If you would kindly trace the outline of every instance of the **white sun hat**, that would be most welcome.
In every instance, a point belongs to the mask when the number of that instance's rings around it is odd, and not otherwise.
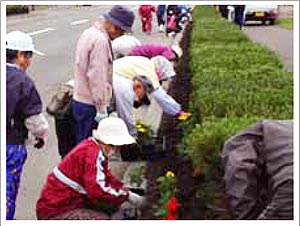
[[[136,37],[129,35],[123,35],[117,38],[112,41],[112,48],[114,55],[116,59],[121,57],[129,55],[133,47],[138,46],[142,45],[141,44],[140,39],[139,41]]]
[[[179,59],[181,57],[183,53],[181,48],[179,47],[181,46],[176,45],[172,45],[171,47],[174,52],[175,52]]]
[[[93,132],[92,136],[96,139],[102,141],[103,143],[118,146],[135,143],[136,142],[134,138],[129,134],[127,127],[124,121],[121,119],[117,117],[107,117],[109,118],[102,119],[99,123],[97,129],[98,130],[93,130]]]
[[[23,32],[17,30],[15,31],[9,32],[6,36],[6,49],[24,51],[31,51],[39,55],[43,55],[45,54],[35,49],[32,38],[27,34]]]

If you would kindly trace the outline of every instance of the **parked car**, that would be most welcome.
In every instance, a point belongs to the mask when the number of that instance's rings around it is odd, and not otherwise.
[[[228,10],[229,12],[228,7],[228,5],[219,5],[219,12],[221,13],[222,17],[227,18],[228,16]]]
[[[274,24],[278,16],[278,6],[276,5],[265,5],[261,6],[257,5],[246,5],[245,10],[245,22],[250,21],[260,21],[264,24],[266,24],[268,22],[272,25]],[[234,14],[234,7],[232,6],[228,6],[228,20],[232,21],[233,23],[235,15]]]
[[[6,8],[6,15],[16,14],[25,13],[29,13],[29,6],[27,5],[7,5]]]

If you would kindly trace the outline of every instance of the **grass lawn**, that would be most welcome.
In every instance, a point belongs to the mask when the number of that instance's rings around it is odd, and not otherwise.
[[[197,6],[192,14],[194,18],[190,50],[191,58],[190,65],[192,73],[192,91],[189,106],[192,117],[185,125],[185,134],[181,144],[180,150],[192,160],[194,167],[205,175],[206,181],[199,186],[199,197],[207,200],[207,195],[214,197],[217,193],[222,194],[222,190],[218,191],[215,185],[219,184],[222,179],[222,170],[221,157],[223,144],[228,138],[261,119],[293,119],[293,73],[285,72],[277,55],[262,45],[252,41],[235,25],[225,20],[222,20],[217,12],[209,6]],[[284,20],[280,19],[278,23],[293,25],[291,20]],[[218,201],[213,198],[209,202],[213,210],[218,209],[213,205]],[[212,217],[211,213],[206,212],[206,219]],[[208,187],[208,191],[202,188]]]
[[[293,30],[293,18],[281,18],[277,20],[277,24],[282,27],[289,30]]]

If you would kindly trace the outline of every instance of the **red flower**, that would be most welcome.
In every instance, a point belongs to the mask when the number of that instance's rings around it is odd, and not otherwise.
[[[164,219],[169,220],[176,220],[178,209],[180,205],[176,198],[174,197],[172,197],[167,204],[168,213],[166,218]]]

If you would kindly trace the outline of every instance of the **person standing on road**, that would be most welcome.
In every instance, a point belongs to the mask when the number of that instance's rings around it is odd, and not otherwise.
[[[144,33],[151,34],[152,28],[152,12],[155,12],[155,7],[151,5],[141,5],[139,9],[139,14],[141,18],[142,26],[142,30]]]
[[[236,5],[234,6],[235,14],[235,21],[239,26],[241,31],[242,29],[243,31],[244,25],[244,15],[245,5]]]
[[[72,106],[72,112],[75,123],[76,142],[78,143],[87,137],[91,136],[92,130],[96,125],[95,118],[99,121],[102,117],[107,117],[107,107],[109,106],[112,94],[112,65],[113,57],[111,45],[111,40],[123,35],[125,31],[130,31],[134,20],[134,13],[130,10],[121,6],[114,6],[109,12],[104,14],[95,22],[93,26],[84,31],[78,41],[75,57],[74,95]]]
[[[22,170],[27,157],[27,150],[25,146],[25,142],[28,137],[28,130],[35,136],[37,142],[34,146],[39,149],[46,143],[48,136],[48,123],[42,113],[42,104],[40,96],[33,82],[26,72],[32,61],[33,52],[39,55],[44,55],[35,49],[32,40],[30,36],[20,31],[12,31],[6,35],[6,104],[7,108],[6,117],[6,219],[10,220],[14,219],[16,201]]]
[[[108,117],[99,122],[97,130],[93,130],[92,136],[84,140],[73,149],[58,165],[48,176],[47,181],[43,188],[40,196],[37,202],[36,208],[37,218],[44,220],[58,219],[63,220],[71,219],[75,220],[110,219],[118,210],[121,204],[126,201],[139,208],[144,203],[143,198],[125,187],[122,182],[115,178],[111,173],[108,166],[108,162],[113,153],[121,150],[122,146],[135,143],[135,139],[130,135],[124,121],[116,117]]]
[[[166,5],[159,5],[157,6],[157,10],[156,15],[157,13],[157,19],[160,32],[163,32],[164,30],[166,15]]]

